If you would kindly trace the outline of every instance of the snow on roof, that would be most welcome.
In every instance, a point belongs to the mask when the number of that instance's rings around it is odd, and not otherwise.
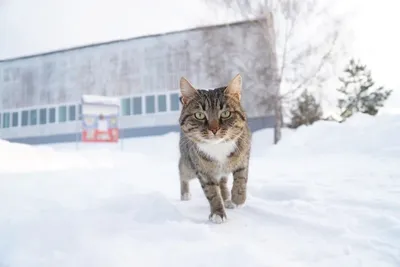
[[[99,95],[82,95],[82,97],[81,99],[83,104],[96,104],[113,105],[120,106],[120,99],[116,97],[103,96]]]

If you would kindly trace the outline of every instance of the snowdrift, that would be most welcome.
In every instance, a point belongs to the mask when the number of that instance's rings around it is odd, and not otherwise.
[[[359,154],[361,153],[374,154],[400,153],[400,138],[398,138],[400,126],[400,114],[385,114],[374,117],[363,114],[356,114],[345,122],[341,123],[326,121],[321,121],[309,126],[304,126],[300,127],[296,130],[291,130],[285,129],[283,132],[283,137],[278,146],[274,146],[270,149],[272,153],[287,154],[322,153],[326,154],[333,153],[342,153]],[[268,134],[267,130],[255,134],[255,142],[257,143],[263,136]]]

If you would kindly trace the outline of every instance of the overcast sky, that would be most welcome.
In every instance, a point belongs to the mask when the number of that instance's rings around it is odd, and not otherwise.
[[[7,58],[93,43],[148,34],[188,28],[200,25],[205,22],[212,23],[217,18],[198,0],[100,0],[0,0],[0,59]],[[350,0],[342,2],[344,7],[351,3],[359,6],[358,14],[350,26],[354,31],[353,53],[370,66],[377,81],[391,87],[400,87],[399,76],[397,62],[400,58],[400,35],[398,30],[400,4],[399,0]]]

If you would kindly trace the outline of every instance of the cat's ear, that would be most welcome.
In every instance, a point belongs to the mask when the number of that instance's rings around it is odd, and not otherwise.
[[[180,87],[181,95],[180,100],[183,105],[187,104],[190,99],[194,97],[197,93],[197,91],[188,80],[183,77],[181,77],[180,82]]]
[[[224,92],[225,94],[233,97],[240,101],[241,97],[242,83],[242,78],[240,74],[237,74],[229,83]]]

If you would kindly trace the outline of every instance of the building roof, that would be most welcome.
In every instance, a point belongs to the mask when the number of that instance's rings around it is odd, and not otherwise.
[[[63,53],[71,51],[83,49],[93,47],[95,47],[117,43],[127,42],[140,39],[149,38],[153,38],[168,35],[177,34],[185,32],[195,31],[199,31],[207,29],[224,27],[229,26],[234,26],[255,22],[259,20],[256,19],[252,20],[244,20],[227,23],[220,24],[208,25],[197,27],[190,28],[182,30],[173,31],[162,33],[154,34],[139,36],[131,38],[124,39],[120,39],[104,42],[94,43],[81,46],[72,47],[63,49],[59,49],[47,52],[40,53],[36,54],[21,56],[12,58],[0,59],[0,63],[16,61],[17,60],[46,56],[58,53]]]

